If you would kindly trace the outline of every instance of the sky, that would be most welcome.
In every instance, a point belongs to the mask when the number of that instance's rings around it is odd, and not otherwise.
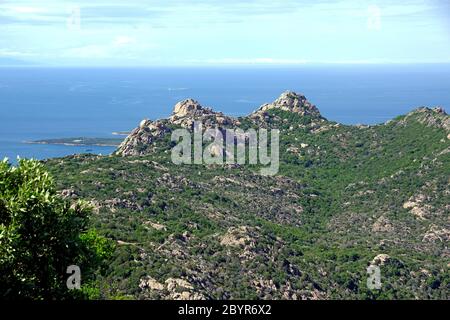
[[[75,66],[177,66],[232,65],[263,65],[399,63],[450,63],[450,0],[282,0],[82,0],[78,1],[56,0],[0,0],[0,65]]]

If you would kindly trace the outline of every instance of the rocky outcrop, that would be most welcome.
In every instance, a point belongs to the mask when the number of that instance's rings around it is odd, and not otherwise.
[[[138,128],[134,129],[118,148],[116,154],[124,156],[136,156],[148,154],[154,151],[156,142],[168,134],[176,127],[185,128],[192,130],[195,121],[202,123],[203,129],[210,128],[236,128],[241,125],[241,121],[237,119],[203,106],[197,101],[193,99],[187,99],[176,103],[170,118],[153,121],[145,119],[140,124]],[[289,120],[276,115],[271,115],[269,111],[274,110],[280,110],[294,113],[306,119],[305,123],[293,123],[289,130],[300,129],[308,129],[312,133],[318,133],[339,127],[339,124],[328,121],[322,117],[317,107],[307,100],[305,96],[291,91],[285,91],[274,102],[261,105],[257,110],[240,120],[250,120],[256,127],[266,127],[273,121],[275,127]],[[411,119],[428,126],[438,127],[450,132],[450,118],[442,108],[438,107],[432,109],[423,107],[411,112],[400,120],[396,121],[397,125],[406,125]]]
[[[154,142],[161,138],[171,131],[167,125],[167,121],[160,120],[153,122],[150,120],[146,119],[141,121],[140,126],[134,129],[131,133],[122,143],[119,147],[116,153],[123,156],[132,156],[143,155],[149,153],[152,145],[154,144]]]
[[[386,254],[379,254],[371,261],[371,265],[379,266],[383,266],[384,265],[391,260],[390,256]]]
[[[165,286],[153,278],[149,276],[146,277],[141,279],[140,280],[139,288],[142,290],[164,290],[165,288]]]
[[[174,300],[205,300],[205,298],[202,294],[195,291],[191,283],[183,279],[175,278],[171,278],[167,279],[164,283],[161,283],[149,276],[140,279],[139,287],[142,292],[161,292],[161,293],[165,299]]]
[[[375,232],[390,232],[394,230],[394,228],[392,224],[388,218],[384,216],[380,216],[372,226],[372,231]]]
[[[154,149],[155,143],[166,135],[171,133],[174,126],[192,130],[195,121],[201,123],[204,128],[215,128],[234,127],[239,125],[240,123],[237,119],[227,116],[220,112],[215,112],[210,108],[206,108],[202,106],[196,101],[192,99],[188,99],[177,103],[174,108],[172,114],[168,119],[164,119],[153,121],[146,119],[142,120],[139,127],[135,128],[127,138],[121,144],[115,154],[126,156],[138,156],[151,153]]]
[[[125,156],[138,156],[148,154],[154,151],[155,147],[155,143],[166,135],[171,133],[173,127],[186,128],[192,130],[195,121],[202,123],[203,129],[210,128],[238,128],[242,123],[237,119],[226,115],[221,112],[214,111],[210,108],[204,107],[197,101],[193,99],[187,99],[177,103],[174,107],[172,114],[168,119],[164,119],[153,121],[146,119],[142,120],[140,124],[121,144],[115,154]],[[310,116],[321,117],[318,109],[313,105],[302,95],[289,91],[284,93],[272,103],[262,105],[258,110],[247,117],[254,122],[265,121],[265,115],[267,111],[274,108],[297,113],[304,116],[308,115]]]
[[[204,128],[218,127],[235,126],[240,124],[238,120],[234,118],[227,116],[220,112],[214,112],[211,108],[207,108],[202,106],[196,101],[192,99],[188,99],[180,102],[175,105],[172,115],[169,119],[170,123],[186,128],[191,129],[194,121],[201,122]]]
[[[403,119],[397,123],[401,125],[406,125],[409,120],[413,119],[427,126],[432,127],[440,128],[446,130],[449,134],[450,130],[450,118],[446,112],[442,107],[436,107],[432,108],[426,107],[421,107],[412,111],[406,115]]]
[[[445,228],[441,228],[434,224],[432,224],[424,235],[422,241],[425,242],[436,242],[449,243],[450,241],[450,230]]]
[[[250,117],[259,117],[266,112],[272,109],[278,109],[291,112],[298,113],[303,116],[307,116],[322,117],[317,107],[309,102],[304,95],[299,94],[291,91],[287,91],[282,93],[279,98],[272,103],[268,104],[268,103],[262,105],[260,108],[250,115]]]
[[[196,101],[192,99],[187,99],[176,104],[173,111],[173,117],[184,117],[189,115],[190,116],[197,114],[202,114],[207,109],[203,109],[200,104]],[[212,111],[209,108],[208,111]]]
[[[229,228],[228,232],[221,238],[220,244],[225,246],[238,247],[243,247],[247,244],[249,244],[252,240],[252,239],[249,235],[250,230],[249,227],[245,226],[241,226],[238,228]]]
[[[408,201],[407,201],[403,204],[403,208],[408,210],[415,216],[420,220],[424,220],[428,218],[433,210],[432,206],[431,206],[425,202],[428,201],[428,197],[423,194],[418,194],[420,195],[410,197]]]

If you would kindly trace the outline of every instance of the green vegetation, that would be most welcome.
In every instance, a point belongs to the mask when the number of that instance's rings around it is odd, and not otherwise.
[[[12,167],[5,161],[0,162],[0,294],[3,299],[55,299],[92,298],[99,297],[94,281],[96,274],[101,274],[101,269],[106,259],[110,257],[112,250],[110,241],[98,235],[94,229],[89,229],[90,208],[84,201],[71,202],[63,200],[56,193],[52,180],[41,163],[30,160],[20,160],[18,167]],[[71,264],[81,267],[82,285],[81,291],[68,291],[66,281],[69,276],[66,271]]]
[[[258,124],[248,118],[239,118],[243,129],[259,126],[279,128],[281,132],[280,151],[281,161],[280,174],[273,177],[261,177],[256,166],[173,165],[170,159],[171,138],[167,134],[152,144],[152,152],[144,156],[134,157],[80,155],[46,161],[46,166],[56,178],[57,188],[70,199],[87,199],[96,209],[90,225],[117,243],[113,260],[103,274],[98,273],[96,277],[102,298],[175,299],[182,297],[216,299],[416,299],[448,299],[450,290],[448,264],[450,231],[448,206],[450,202],[449,177],[450,167],[448,130],[443,125],[449,116],[429,109],[420,109],[387,124],[372,126],[346,126],[311,116],[304,116],[283,110],[270,110],[264,122]],[[378,254],[388,255],[388,259],[380,265],[382,290],[368,290],[366,268]]]

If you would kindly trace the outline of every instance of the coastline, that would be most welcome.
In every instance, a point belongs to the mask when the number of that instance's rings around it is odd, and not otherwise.
[[[41,142],[27,141],[23,141],[24,144],[46,145],[55,145],[74,146],[88,146],[107,147],[116,147],[119,145],[113,144],[86,144],[68,143],[59,143]]]
[[[110,138],[62,138],[60,139],[53,139],[29,141],[23,141],[24,144],[47,145],[53,145],[74,146],[80,146],[87,147],[91,146],[102,147],[118,147],[124,139]]]

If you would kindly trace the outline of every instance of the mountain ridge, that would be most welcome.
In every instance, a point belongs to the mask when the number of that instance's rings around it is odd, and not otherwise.
[[[247,117],[233,118],[242,129],[276,128],[280,130],[280,170],[276,176],[260,176],[258,165],[175,165],[171,159],[171,131],[180,128],[189,128],[194,118],[201,119],[208,125],[215,126],[217,118],[226,115],[202,108],[193,100],[178,105],[174,118],[157,121],[144,120],[125,141],[120,153],[107,156],[79,155],[47,160],[45,164],[54,177],[61,195],[71,200],[84,199],[90,202],[94,209],[92,224],[101,234],[116,242],[115,254],[106,273],[97,275],[103,299],[120,296],[141,299],[449,299],[450,235],[450,156],[449,116],[442,109],[419,108],[386,123],[372,126],[349,126],[326,120],[316,113],[290,112],[291,108],[270,107],[253,119]],[[367,288],[367,266],[378,266],[381,271],[381,290]],[[233,128],[232,122],[222,126]]]
[[[315,128],[315,132],[322,130],[321,125],[327,125],[342,126],[342,124],[328,120],[322,116],[319,110],[315,105],[308,101],[304,95],[296,93],[292,91],[284,91],[273,103],[265,103],[248,115],[235,118],[208,107],[204,107],[196,100],[189,98],[176,103],[171,114],[168,118],[159,119],[154,121],[147,119],[142,120],[137,128],[135,128],[119,147],[115,154],[126,156],[133,155],[143,155],[153,150],[150,146],[173,130],[172,126],[177,126],[188,129],[192,131],[193,127],[194,121],[201,122],[204,128],[237,128],[246,120],[252,122],[246,126],[255,126],[266,127],[269,117],[270,111],[284,111],[310,118],[308,125]],[[421,115],[420,121],[436,126],[441,126],[446,130],[450,130],[450,119],[444,109],[440,107],[431,108],[427,107],[419,107],[404,115],[405,120],[416,115]],[[361,128],[371,126],[359,125],[354,126]],[[392,119],[380,125],[384,125],[395,120]]]

